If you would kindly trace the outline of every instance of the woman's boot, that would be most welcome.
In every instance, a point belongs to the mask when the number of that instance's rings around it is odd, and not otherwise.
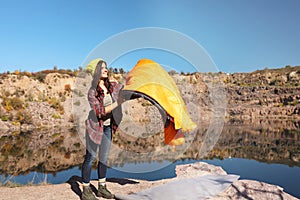
[[[89,187],[91,186],[83,186],[83,189],[82,196],[81,200],[98,200],[95,196],[91,188]]]
[[[98,186],[98,190],[97,195],[98,197],[102,197],[108,199],[114,199],[114,195],[106,188],[106,185],[101,185],[99,182]]]

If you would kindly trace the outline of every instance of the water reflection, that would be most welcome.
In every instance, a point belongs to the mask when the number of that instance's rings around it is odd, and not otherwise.
[[[171,147],[167,147],[167,151],[156,151],[157,149],[165,147],[163,139],[163,132],[159,132],[146,138],[130,138],[125,133],[119,132],[113,138],[114,145],[123,150],[134,154],[141,153],[139,157],[135,156],[122,156],[122,152],[111,150],[109,161],[110,166],[119,168],[130,163],[157,163],[178,160],[194,160],[220,158],[221,160],[227,158],[239,158],[252,159],[267,163],[278,163],[290,166],[300,166],[300,136],[299,131],[300,121],[243,121],[231,120],[225,124],[223,131],[212,151],[206,154],[201,154],[200,150],[203,146],[206,130],[205,126],[197,130],[195,134],[191,134],[186,137],[186,144],[178,147],[174,153]],[[51,173],[55,175],[57,172],[81,165],[85,151],[85,148],[76,131],[69,128],[53,128],[44,130],[42,129],[29,132],[1,133],[0,144],[0,174],[4,175],[24,175],[32,172]],[[144,155],[143,152],[149,152]],[[148,156],[151,151],[151,157]]]
[[[40,172],[52,172],[54,173],[71,167],[78,164],[82,161],[83,153],[83,148],[76,132],[64,127],[56,128],[55,127],[50,129],[39,129],[32,132],[25,132],[1,133],[0,144],[0,173],[7,175],[15,175],[26,174],[33,171]]]

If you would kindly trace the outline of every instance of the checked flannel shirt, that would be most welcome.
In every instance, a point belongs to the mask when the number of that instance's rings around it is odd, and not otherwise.
[[[119,106],[115,109],[109,114],[105,114],[104,101],[104,92],[102,88],[98,86],[97,88],[90,88],[88,92],[88,100],[91,107],[88,118],[86,121],[86,129],[89,136],[92,141],[97,144],[100,144],[101,142],[102,137],[103,133],[103,124],[104,120],[108,117],[112,117],[111,123],[113,132],[115,132],[122,118],[122,113],[121,106]],[[119,84],[115,82],[111,82],[112,86],[113,87],[109,88],[109,93],[111,94],[113,101],[114,102],[118,100],[120,90],[123,88],[123,85]]]

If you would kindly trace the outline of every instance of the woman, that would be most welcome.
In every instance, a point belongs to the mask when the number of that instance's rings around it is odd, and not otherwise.
[[[112,138],[112,134],[117,128],[117,126],[121,119],[122,115],[121,108],[122,98],[119,98],[119,93],[123,86],[115,82],[110,82],[108,78],[108,72],[106,62],[100,59],[92,60],[88,66],[88,67],[95,68],[91,87],[88,92],[88,98],[91,108],[88,118],[86,121],[86,153],[82,169],[83,187],[82,200],[94,200],[98,199],[94,195],[90,187],[90,180],[92,164],[96,156],[97,151],[99,148],[98,159],[98,189],[97,196],[110,199],[114,198],[114,196],[106,187],[106,182],[107,160]],[[96,67],[90,66],[94,64]]]

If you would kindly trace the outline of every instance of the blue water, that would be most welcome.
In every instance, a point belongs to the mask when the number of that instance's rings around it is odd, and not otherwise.
[[[221,160],[217,159],[209,160],[200,160],[217,166],[221,166],[228,174],[235,174],[240,176],[240,179],[246,179],[262,181],[268,183],[278,185],[284,189],[284,191],[300,199],[300,167],[291,167],[287,165],[279,164],[271,164],[259,162],[254,160],[235,158]],[[199,162],[196,160],[181,160],[170,164],[154,162],[150,163],[126,164],[124,166],[116,168],[108,168],[107,177],[139,179],[148,180],[157,180],[175,177],[175,166],[179,164],[185,164]],[[70,169],[52,174],[51,173],[47,174],[35,172],[32,172],[26,175],[21,175],[10,178],[11,181],[22,184],[32,183],[36,184],[44,181],[45,179],[48,183],[57,184],[67,182],[71,176],[81,176],[81,169],[77,166]],[[134,169],[135,168],[151,168],[153,165],[158,166],[167,166],[153,172],[141,173],[135,173],[123,172],[126,167],[126,172],[130,168]],[[92,179],[97,179],[97,170],[92,170]],[[0,176],[0,180],[5,180],[5,177]]]

